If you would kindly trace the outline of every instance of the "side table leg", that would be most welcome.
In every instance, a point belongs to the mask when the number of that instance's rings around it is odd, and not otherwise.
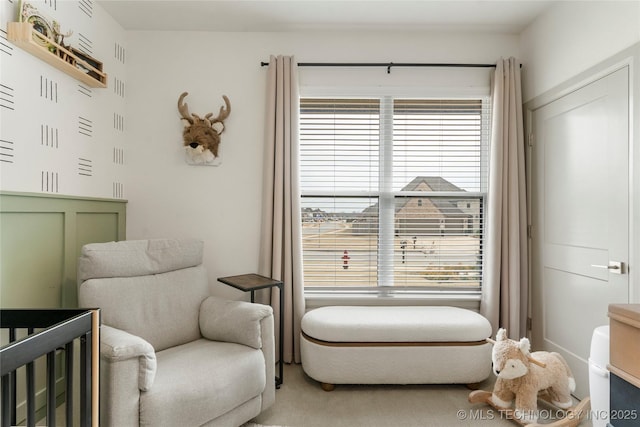
[[[276,387],[278,390],[283,382],[283,348],[284,350],[283,339],[284,318],[283,314],[284,308],[284,282],[277,286],[279,290],[279,301],[280,305],[279,312],[279,360],[278,365],[279,371],[279,375],[276,379]]]

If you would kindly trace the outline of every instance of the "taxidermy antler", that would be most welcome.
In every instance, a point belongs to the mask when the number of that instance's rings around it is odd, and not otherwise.
[[[185,92],[180,95],[178,102],[178,109],[182,117],[186,122],[183,132],[183,139],[187,152],[193,163],[211,163],[214,159],[218,158],[218,149],[220,142],[220,135],[225,129],[224,120],[229,116],[231,108],[229,100],[227,96],[223,95],[226,107],[221,107],[217,117],[212,119],[213,113],[209,113],[202,118],[196,114],[189,114],[188,105],[184,103],[184,99],[189,93]]]

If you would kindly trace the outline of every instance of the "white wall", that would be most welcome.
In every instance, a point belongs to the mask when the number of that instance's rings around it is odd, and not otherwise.
[[[550,93],[557,87],[565,90],[593,77],[592,73],[601,64],[605,64],[605,69],[632,57],[631,95],[632,109],[631,123],[630,182],[631,222],[630,227],[630,301],[634,303],[640,302],[640,270],[636,266],[640,265],[640,216],[640,120],[638,114],[640,107],[640,7],[640,0],[630,1],[571,1],[561,2],[551,8],[521,33],[520,50],[523,63],[523,92],[525,101],[536,100],[529,104],[547,102],[552,99]]]
[[[90,8],[91,2],[65,1],[31,1],[43,15],[60,22],[62,32],[73,31],[71,36],[65,38],[65,43],[79,49],[102,62],[108,77],[108,88],[91,88],[17,47],[6,39],[7,22],[17,21],[19,1],[0,1],[0,108],[0,190],[122,199],[126,197],[124,174],[125,165],[121,155],[125,150],[125,132],[121,124],[125,114],[125,31],[99,7]],[[80,134],[80,120],[84,129]]]
[[[129,149],[128,238],[173,237],[196,237],[205,240],[205,262],[216,293],[227,296],[240,296],[235,290],[214,283],[217,277],[257,271],[261,211],[266,69],[259,65],[261,61],[268,61],[270,54],[295,55],[298,62],[465,62],[494,63],[499,57],[518,56],[518,37],[513,35],[398,33],[226,33],[204,32],[128,32],[127,138]],[[190,93],[186,100],[191,112],[202,114],[219,110],[223,93],[230,97],[232,109],[222,141],[222,164],[218,166],[190,166],[185,163],[181,137],[182,126],[177,109],[177,99],[184,90]],[[300,68],[300,80],[305,83],[305,68]]]
[[[640,0],[632,1],[563,1],[553,6],[521,33],[520,48],[520,59],[523,63],[523,98],[526,102],[639,41],[640,41]]]

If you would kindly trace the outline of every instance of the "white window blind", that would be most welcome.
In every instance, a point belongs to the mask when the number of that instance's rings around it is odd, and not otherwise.
[[[487,175],[488,99],[397,99],[382,97],[369,99],[346,99],[302,98],[300,105],[300,124],[302,215],[305,286],[346,288],[383,286],[480,288],[482,274],[484,203]]]

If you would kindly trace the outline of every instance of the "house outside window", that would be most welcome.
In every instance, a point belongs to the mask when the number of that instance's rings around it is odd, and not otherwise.
[[[415,99],[382,96],[370,98],[302,98],[300,104],[300,152],[302,223],[305,290],[382,290],[387,289],[422,290],[480,289],[482,281],[485,205],[488,174],[487,167],[489,121],[488,96],[465,99]]]

